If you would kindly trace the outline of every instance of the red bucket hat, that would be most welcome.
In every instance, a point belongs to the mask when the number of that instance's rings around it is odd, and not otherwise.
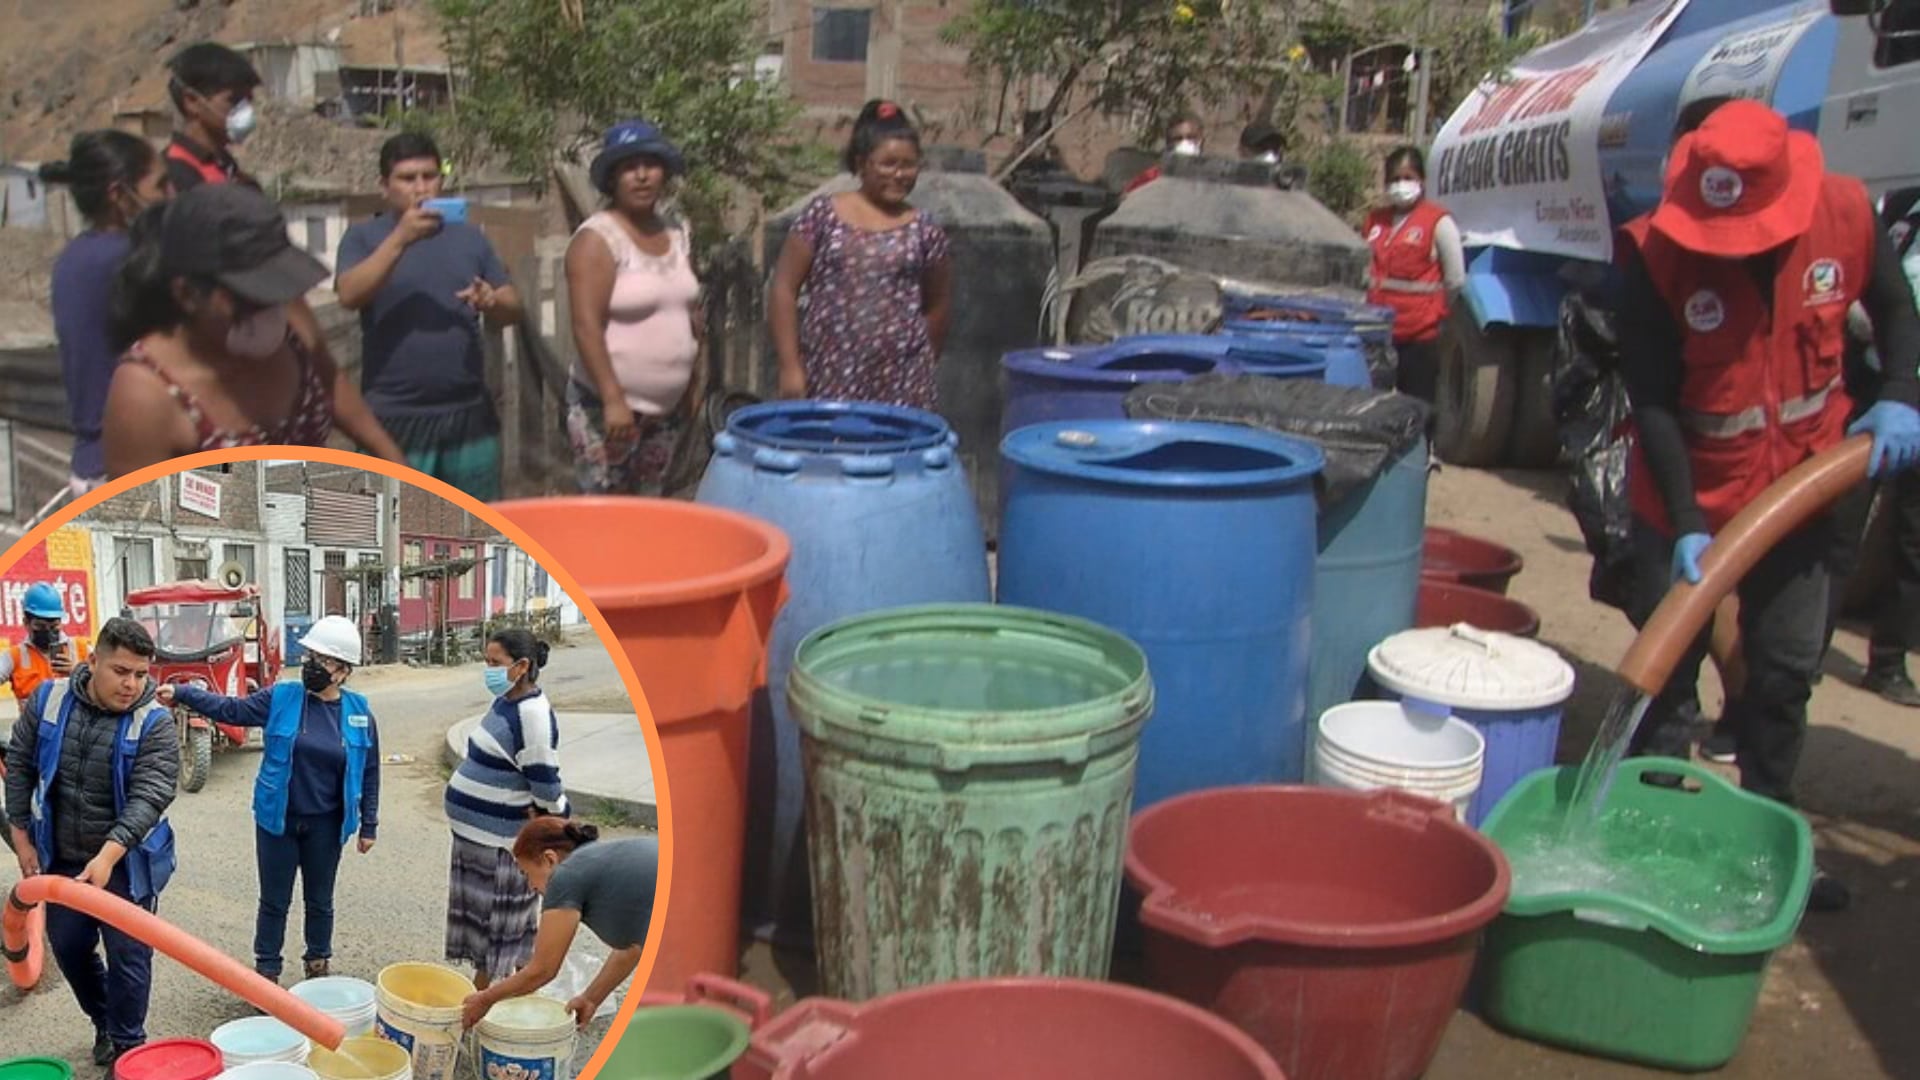
[[[1801,235],[1810,227],[1822,186],[1825,160],[1814,136],[1790,129],[1783,115],[1756,101],[1736,100],[1717,108],[1696,131],[1679,139],[1667,167],[1663,197],[1651,220],[1651,226],[1687,250],[1720,257],[1744,257],[1767,251]]]

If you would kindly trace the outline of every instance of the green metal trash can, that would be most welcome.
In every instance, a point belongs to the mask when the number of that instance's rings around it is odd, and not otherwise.
[[[1152,712],[1153,692],[1143,651],[1121,635],[1084,620],[1016,607],[973,604],[901,608],[849,618],[824,627],[800,643],[788,685],[791,710],[802,732],[817,964],[823,994],[855,1002],[935,982],[995,976],[1059,976],[1103,979],[1108,973],[1141,728]]]

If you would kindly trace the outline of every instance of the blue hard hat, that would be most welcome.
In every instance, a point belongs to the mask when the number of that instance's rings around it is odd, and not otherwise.
[[[23,609],[28,617],[59,619],[65,620],[64,607],[60,591],[47,583],[35,583],[27,589],[23,599]]]

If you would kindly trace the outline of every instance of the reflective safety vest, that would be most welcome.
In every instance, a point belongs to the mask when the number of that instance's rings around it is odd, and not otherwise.
[[[1665,301],[1681,333],[1683,374],[1679,406],[1698,505],[1714,533],[1782,475],[1811,456],[1842,441],[1852,404],[1842,374],[1847,311],[1860,296],[1871,270],[1878,223],[1864,186],[1851,177],[1827,175],[1810,229],[1776,253],[1770,306],[1744,260],[1715,258],[1688,252],[1637,218],[1622,231],[1637,246],[1654,288]],[[1649,473],[1642,449],[1636,444],[1629,466],[1629,495],[1634,512],[1667,533],[1673,530],[1657,485]]]
[[[50,658],[26,641],[13,646],[13,668],[10,683],[13,694],[18,701],[26,701],[40,685],[55,676]],[[88,651],[79,643],[70,639],[67,643],[74,647],[75,664],[84,662]]]
[[[36,763],[37,775],[30,805],[30,834],[43,869],[51,869],[54,859],[53,786],[60,764],[62,747],[74,700],[71,679],[57,679],[43,684],[37,696],[39,721]],[[174,838],[170,823],[164,817],[124,855],[132,898],[142,904],[158,896],[172,876],[176,865]],[[152,725],[173,722],[172,712],[163,707],[151,706],[142,713],[128,712],[121,715],[113,749],[113,791],[116,816],[124,812],[132,772],[143,738]]]
[[[1372,252],[1368,302],[1392,308],[1395,313],[1393,337],[1396,342],[1427,342],[1436,338],[1449,311],[1442,266],[1438,256],[1434,229],[1449,214],[1444,207],[1430,199],[1421,199],[1396,227],[1392,209],[1375,209],[1368,217],[1364,236]]]

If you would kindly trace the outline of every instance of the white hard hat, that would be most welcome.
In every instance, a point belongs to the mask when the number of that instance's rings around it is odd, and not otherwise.
[[[316,621],[301,641],[302,647],[308,651],[357,666],[361,663],[362,647],[361,635],[352,621],[346,617],[334,615]]]

